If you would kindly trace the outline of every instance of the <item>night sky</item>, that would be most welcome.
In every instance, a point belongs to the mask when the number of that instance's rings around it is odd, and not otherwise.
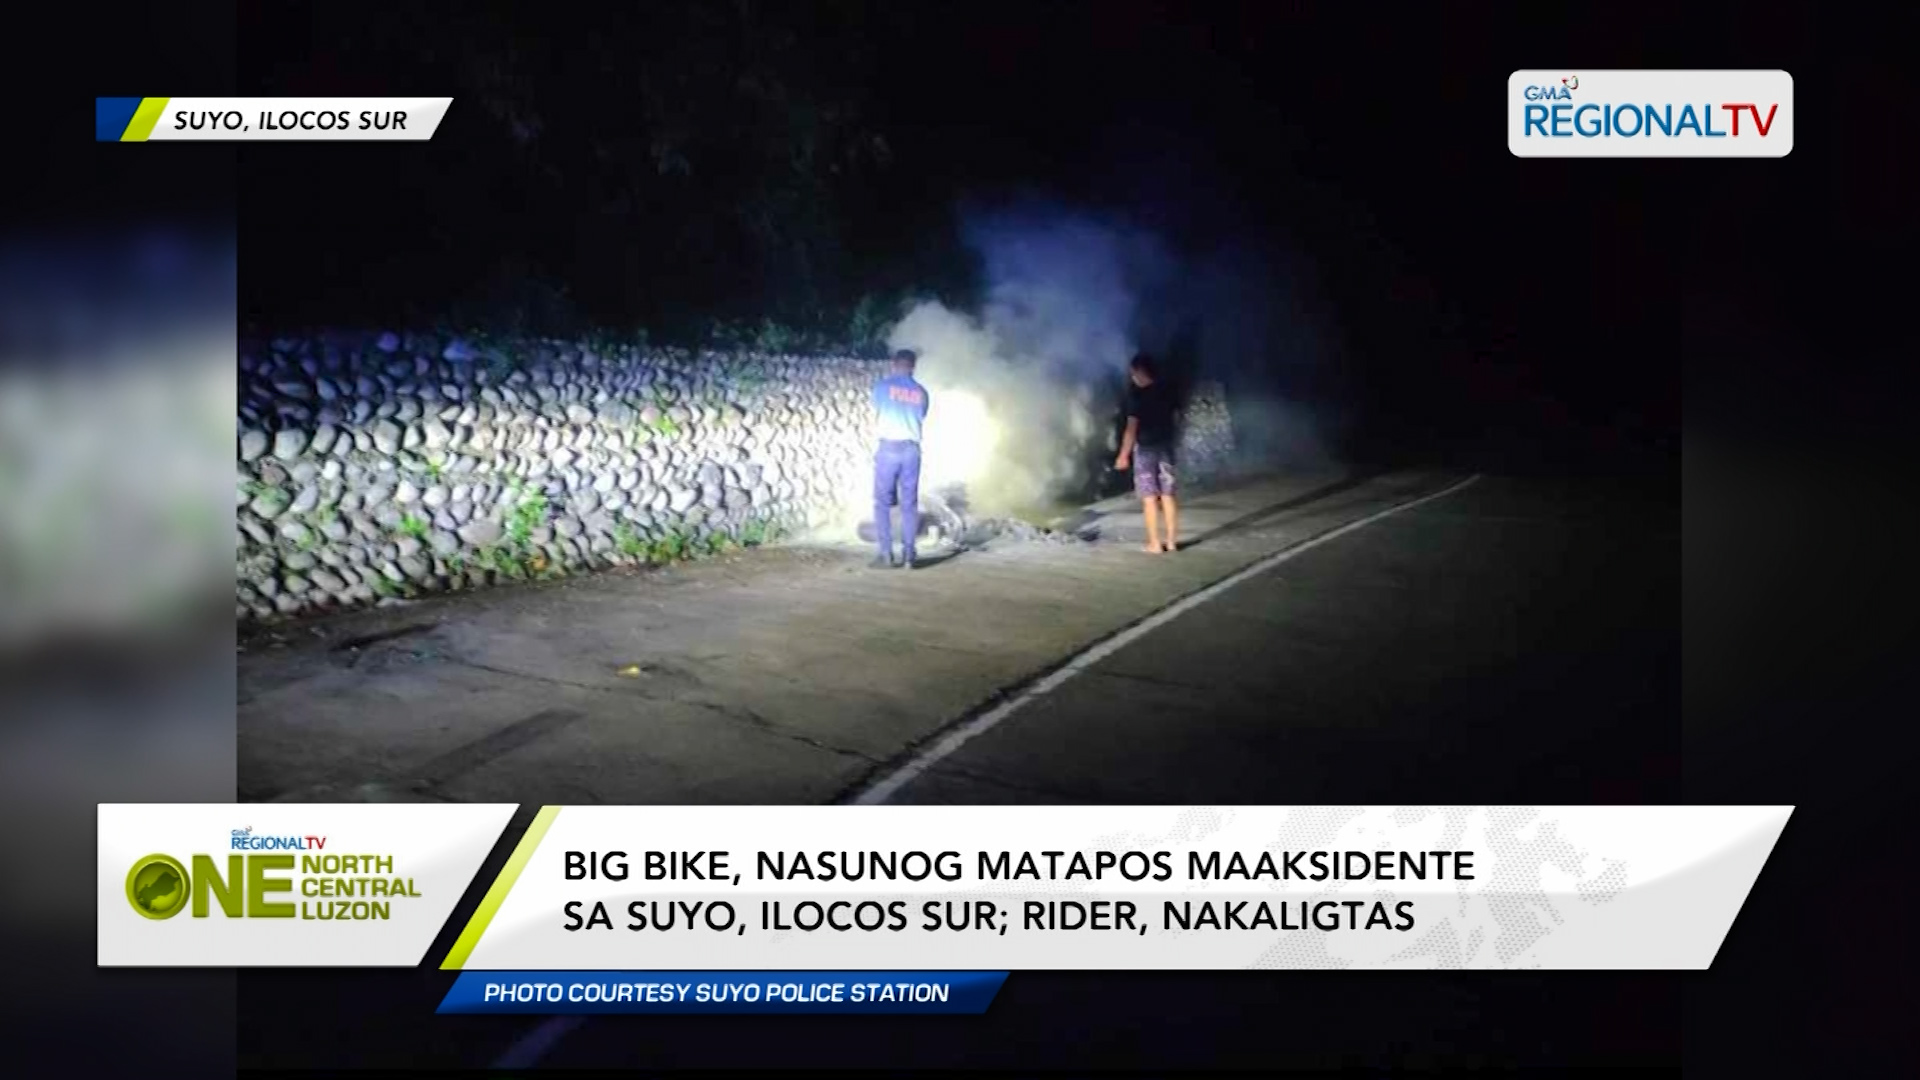
[[[241,148],[242,322],[260,326],[408,322],[508,308],[499,298],[528,281],[566,285],[578,319],[602,328],[646,327],[656,340],[697,341],[711,320],[768,318],[834,330],[858,296],[933,293],[965,303],[978,269],[955,233],[963,209],[1024,197],[1127,222],[1189,252],[1229,247],[1309,267],[1341,351],[1343,389],[1380,445],[1416,453],[1499,428],[1525,459],[1551,447],[1591,457],[1662,457],[1677,433],[1686,354],[1788,352],[1796,290],[1838,288],[1835,269],[1802,257],[1842,228],[1870,237],[1874,224],[1831,196],[1841,179],[1818,118],[1838,110],[1801,74],[1801,143],[1785,161],[1518,161],[1505,149],[1502,90],[1513,68],[1586,57],[1600,66],[1795,66],[1765,43],[1817,43],[1830,30],[1765,9],[1715,30],[1708,49],[1679,50],[1625,15],[1399,13],[1276,5],[1112,3],[1089,4],[478,5],[330,6],[323,17],[278,4],[243,10],[240,91],[261,94],[454,94],[455,105],[432,144],[346,147],[252,145]],[[854,148],[845,168],[814,166],[803,184],[778,171],[788,123],[823,122],[823,148]],[[655,168],[650,141],[675,124],[694,126],[686,177]],[[743,112],[732,79],[772,70],[789,96],[771,108]],[[873,135],[885,141],[884,161],[858,157]],[[1856,82],[1885,76],[1861,65],[1838,73]],[[526,116],[538,117],[533,138],[514,136]],[[750,206],[765,234],[742,226]],[[774,249],[796,237],[804,255]]]

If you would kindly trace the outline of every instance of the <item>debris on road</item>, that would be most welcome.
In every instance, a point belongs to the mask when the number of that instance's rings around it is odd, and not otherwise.
[[[961,547],[973,547],[996,539],[1063,544],[1076,544],[1090,542],[1088,537],[1074,532],[1051,529],[1016,518],[990,518],[971,522],[965,531],[959,534],[957,541]]]
[[[1083,531],[1050,528],[1016,517],[974,517],[967,511],[965,498],[955,492],[945,497],[923,492],[921,496],[921,520],[918,539],[924,544],[949,545],[961,549],[977,548],[996,540],[1043,543],[1076,544],[1091,542],[1095,537]],[[871,543],[875,538],[872,520],[861,523],[858,531],[861,540]]]

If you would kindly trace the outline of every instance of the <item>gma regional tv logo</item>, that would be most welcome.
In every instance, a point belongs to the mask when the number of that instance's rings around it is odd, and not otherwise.
[[[1792,151],[1795,118],[1792,75],[1783,70],[1524,70],[1511,73],[1508,84],[1509,151],[1517,157],[1784,157]]]
[[[393,903],[422,897],[412,877],[398,876],[393,855],[326,853],[324,835],[256,835],[251,827],[233,830],[222,862],[209,853],[196,853],[183,860],[161,852],[137,858],[126,874],[126,899],[135,912],[150,920],[170,920],[184,911],[198,919],[212,918],[216,912],[224,918],[278,918],[323,921],[367,921],[392,919]]]
[[[252,826],[231,830],[231,850],[320,850],[325,848],[326,837],[311,835],[280,835],[276,836],[256,835]]]

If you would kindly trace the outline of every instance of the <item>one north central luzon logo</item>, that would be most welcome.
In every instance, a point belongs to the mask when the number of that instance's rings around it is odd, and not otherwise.
[[[1551,84],[1530,84],[1521,89],[1524,106],[1523,138],[1653,138],[1767,138],[1778,112],[1778,103],[1731,102],[1663,102],[1595,100],[1594,92],[1580,93],[1579,77],[1573,74]]]
[[[393,855],[325,852],[326,836],[255,834],[251,827],[232,830],[223,868],[212,854],[194,854],[185,862],[166,854],[150,854],[135,861],[126,878],[126,896],[134,911],[151,920],[166,920],[188,910],[194,918],[210,918],[216,910],[227,918],[278,918],[323,921],[390,920],[394,902],[422,897],[411,877],[397,876]]]

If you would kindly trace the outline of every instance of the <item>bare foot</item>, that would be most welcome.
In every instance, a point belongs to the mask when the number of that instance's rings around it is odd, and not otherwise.
[[[1156,542],[1148,542],[1143,549],[1146,553],[1157,554],[1162,553],[1162,549]]]

